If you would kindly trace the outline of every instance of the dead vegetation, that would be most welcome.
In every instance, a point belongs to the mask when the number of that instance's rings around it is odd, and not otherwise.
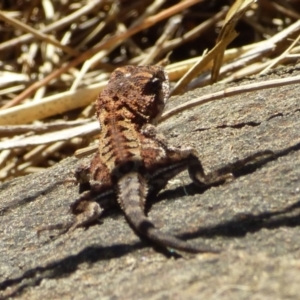
[[[210,74],[214,59],[215,65],[222,60],[222,68],[217,72],[219,81],[229,82],[245,76],[267,72],[271,68],[279,65],[295,63],[299,58],[300,9],[297,1],[261,0],[257,2],[244,0],[236,2],[230,16],[226,15],[233,1],[188,0],[179,1],[157,0],[134,1],[122,0],[59,1],[53,0],[33,1],[21,0],[15,1],[5,0],[0,3],[0,107],[0,180],[5,180],[44,169],[71,155],[78,149],[90,144],[99,130],[94,118],[93,102],[101,89],[105,86],[108,76],[116,67],[131,64],[137,65],[154,64],[165,65],[173,84],[180,81],[180,88],[174,87],[173,94],[210,84]],[[240,34],[236,37],[232,35],[235,29]],[[228,34],[230,38],[222,44]],[[222,43],[214,48],[217,41]],[[247,10],[242,7],[247,2]]]

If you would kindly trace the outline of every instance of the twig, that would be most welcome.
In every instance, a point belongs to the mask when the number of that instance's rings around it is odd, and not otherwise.
[[[84,61],[99,51],[106,48],[111,46],[115,43],[125,39],[142,30],[150,27],[156,23],[177,13],[182,10],[195,4],[203,0],[187,0],[179,3],[163,11],[155,16],[152,16],[148,18],[141,24],[130,29],[126,32],[113,37],[103,42],[95,48],[90,49],[83,53],[75,59],[59,69],[50,74],[46,77],[40,81],[36,82],[14,99],[2,107],[2,109],[8,108],[13,106],[19,103],[28,97],[36,90],[41,87],[45,85],[55,78],[56,78],[71,68],[76,66],[80,63]]]
[[[178,81],[174,89],[172,90],[171,95],[175,95],[181,93],[189,82],[198,75],[204,66],[206,65],[219,53],[220,49],[223,49],[225,45],[226,45],[231,41],[237,36],[237,32],[232,32],[231,35],[226,36],[223,40],[222,40],[198,62]]]
[[[98,9],[98,6],[102,5],[107,1],[99,0],[94,0],[96,1],[91,1],[87,3],[84,7],[81,8],[69,15],[43,28],[41,28],[40,32],[42,33],[46,33],[54,30],[58,30],[63,28],[65,27],[79,18],[83,15],[87,14],[96,9]],[[1,44],[0,45],[0,51],[6,50],[6,49],[17,46],[19,44],[23,44],[27,42],[28,42],[34,38],[34,35],[30,33],[31,34],[26,34],[15,38]]]
[[[294,84],[300,83],[300,76],[295,76],[293,77],[280,79],[265,81],[266,82],[257,83],[236,87],[228,88],[222,91],[200,97],[193,100],[180,105],[175,108],[168,111],[163,114],[160,120],[160,122],[164,121],[169,118],[185,110],[217,100],[222,100],[223,98],[233,96],[242,93],[250,92],[263,89],[272,88],[279,86],[289,85]]]
[[[101,82],[101,83],[92,85],[87,88],[79,90],[75,92],[66,92],[44,98],[43,101],[37,101],[31,102],[14,107],[9,108],[4,110],[0,110],[0,125],[11,125],[24,124],[51,116],[71,110],[76,108],[85,106],[89,104],[96,99],[99,92],[103,89],[107,82]]]
[[[288,48],[276,58],[274,59],[270,62],[269,63],[268,67],[266,67],[262,72],[261,70],[260,74],[264,74],[274,66],[279,63],[279,62],[285,58],[285,57],[290,51],[298,42],[300,39],[300,33],[298,36]]]
[[[67,53],[73,56],[75,56],[79,55],[79,52],[67,46],[63,45],[58,41],[54,38],[50,37],[43,33],[34,29],[31,27],[18,20],[6,15],[6,14],[1,11],[0,12],[0,19],[1,19],[17,28],[30,33],[35,37],[41,40],[49,43],[61,49]]]
[[[150,52],[148,54],[143,60],[140,64],[141,65],[146,65],[153,64],[153,63],[155,59],[158,55],[161,55],[161,51],[163,47],[163,45],[173,34],[178,27],[182,19],[182,15],[176,15],[169,19],[168,23],[167,23],[163,32],[159,39],[157,40],[156,44],[152,47]]]

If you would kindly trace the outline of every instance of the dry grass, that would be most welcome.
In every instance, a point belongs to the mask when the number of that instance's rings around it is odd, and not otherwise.
[[[93,102],[101,89],[105,86],[108,76],[116,67],[129,64],[165,64],[172,82],[177,82],[198,61],[205,50],[213,49],[231,1],[190,0],[178,1],[159,0],[129,1],[94,0],[86,1],[55,0],[31,1],[21,0],[15,1],[3,0],[0,5],[0,108],[0,180],[2,181],[44,169],[73,154],[75,150],[86,146],[94,140],[98,130],[94,117]],[[219,79],[228,82],[245,76],[265,72],[276,65],[294,63],[299,57],[300,9],[297,1],[261,0],[257,3],[250,5],[249,9],[240,17],[236,26],[239,36],[232,42],[224,53],[223,66],[220,71]],[[186,90],[209,84],[209,72],[213,66],[210,58],[207,63],[190,78],[182,88]]]

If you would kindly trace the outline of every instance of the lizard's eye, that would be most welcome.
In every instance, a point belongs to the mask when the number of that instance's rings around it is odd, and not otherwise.
[[[153,89],[157,90],[156,91],[160,89],[161,87],[161,81],[160,79],[156,77],[156,79],[155,77],[152,81],[152,85]]]
[[[161,90],[161,83],[160,79],[156,77],[157,78],[154,78],[145,85],[144,92],[146,94],[155,94]]]

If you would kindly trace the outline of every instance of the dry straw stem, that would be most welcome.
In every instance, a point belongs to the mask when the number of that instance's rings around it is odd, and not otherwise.
[[[82,54],[72,61],[68,63],[64,66],[53,72],[40,81],[36,82],[14,99],[2,107],[3,109],[11,107],[18,104],[31,95],[39,88],[45,85],[51,81],[67,71],[71,68],[75,67],[82,62],[88,59],[93,55],[99,51],[112,46],[117,43],[121,40],[123,41],[131,36],[136,33],[140,31],[150,27],[160,21],[180,12],[180,11],[197,3],[201,2],[201,0],[187,0],[179,3],[165,10],[154,16],[149,17],[140,24],[129,29],[125,32],[118,35],[112,37],[107,40],[100,43],[100,45],[88,50]]]
[[[203,57],[201,55],[200,57],[196,57],[189,59],[177,62],[169,65],[165,68],[168,73],[170,81],[176,81],[180,78],[198,61]],[[224,56],[223,62],[228,62],[238,58],[244,54],[245,53],[257,47],[264,42],[258,42],[260,43],[256,43],[248,45],[247,45],[237,48],[229,49],[225,51]],[[203,71],[208,71],[212,66],[212,62],[209,62],[207,66],[203,68]]]
[[[300,31],[300,20],[292,24],[288,27],[262,43],[248,52],[244,53],[240,58],[229,64],[221,68],[220,74],[224,76],[227,72],[232,71],[241,67],[247,65],[251,62],[259,61],[265,57],[268,54],[272,52],[276,49],[276,45],[282,43],[286,44],[286,41],[290,35],[291,36]],[[271,62],[267,62],[258,64],[256,68],[251,70],[251,72],[244,72],[243,75],[245,76],[259,73],[261,69],[265,68],[265,65],[267,65]],[[235,75],[237,74],[232,74],[231,76],[227,76],[226,80],[223,82],[228,82],[242,77]],[[295,48],[294,53],[299,53],[299,48]]]
[[[97,96],[107,83],[108,82],[102,82],[102,83],[89,86],[88,88],[83,89],[73,92],[68,92],[62,93],[48,97],[41,101],[37,102],[31,102],[21,105],[3,110],[0,110],[0,125],[11,125],[24,124],[37,120],[52,116],[80,107],[88,105],[95,100]]]
[[[105,1],[89,1],[88,3],[81,8],[71,14],[66,16],[67,17],[62,18],[55,22],[40,29],[39,32],[41,33],[45,33],[61,29],[67,26],[78,19],[82,16],[87,14],[103,5]],[[30,33],[27,33],[27,34],[20,36],[0,44],[0,51],[6,50],[13,47],[17,46],[21,44],[27,43],[34,39],[34,35]]]
[[[259,73],[270,65],[270,61],[266,61],[264,62],[255,62],[241,69],[239,69],[233,73],[222,80],[220,82],[224,83],[231,82],[234,80],[238,79],[243,78],[246,76],[248,76]],[[295,47],[290,50],[290,54],[288,54],[281,58],[280,61],[282,63],[289,63],[297,61],[300,57],[299,52],[300,54],[300,46],[296,47]],[[228,65],[228,69],[227,70],[229,69],[230,65],[233,65],[232,70],[237,69],[236,64],[232,64]]]
[[[271,1],[270,0],[270,5],[274,7],[276,10],[277,11],[282,13],[288,17],[292,18],[296,20],[299,20],[300,18],[300,14],[297,13],[291,9],[289,9],[275,2]]]
[[[36,38],[51,44],[61,49],[67,53],[73,56],[75,56],[79,55],[79,52],[67,46],[63,45],[58,41],[56,39],[49,36],[41,32],[36,30],[22,22],[18,20],[13,18],[1,11],[0,12],[0,19],[23,31],[31,33]]]
[[[4,110],[0,110],[0,125],[13,125],[30,123],[30,122],[63,113],[77,108],[86,106],[94,102],[98,94],[106,85],[108,81],[102,81],[102,82],[92,85],[87,88],[80,89],[76,91],[70,91],[61,93],[47,97],[40,101],[30,102],[13,107]],[[199,57],[173,64],[166,67],[168,73],[171,81],[174,81],[181,77],[183,72],[184,73],[200,58]],[[245,46],[238,49],[230,49],[225,52],[224,61],[227,61],[239,56],[246,52],[250,49],[257,48],[261,43]]]
[[[0,126],[0,137],[3,136],[7,137],[7,136],[11,135],[24,134],[30,132],[40,133],[44,133],[52,131],[66,129],[66,128],[70,128],[88,123],[90,121],[87,119],[82,119],[84,120],[66,121],[57,121],[54,123],[42,123],[34,124],[22,125],[18,125]]]
[[[260,72],[260,74],[264,74],[270,70],[273,67],[281,61],[283,61],[287,56],[290,51],[291,53],[292,48],[295,47],[296,43],[297,45],[300,39],[300,33],[298,36],[288,48],[280,55],[276,58],[272,60],[269,64],[264,70]]]
[[[235,32],[234,27],[235,29],[236,24],[251,4],[252,4],[257,0],[236,0],[229,10],[226,16],[225,20],[218,37],[216,43],[220,42],[228,36],[234,36]],[[231,39],[228,39],[228,44],[224,44],[223,48],[220,49],[217,54],[214,58],[214,62],[211,74],[211,83],[216,83],[222,63],[223,58],[225,50],[228,45],[231,41]]]
[[[185,88],[190,81],[198,75],[209,62],[213,60],[214,57],[218,54],[220,50],[224,49],[237,35],[238,34],[234,31],[233,31],[225,37],[210,51],[201,59],[183,76],[181,80],[179,80],[174,88],[171,93],[171,95],[175,95],[181,93]]]
[[[222,100],[224,97],[228,97],[243,93],[264,89],[287,85],[300,83],[300,76],[295,76],[293,77],[280,79],[267,81],[259,83],[257,83],[236,87],[228,88],[222,91],[200,97],[193,100],[180,105],[173,109],[168,111],[161,116],[160,122],[164,121],[169,118],[183,111],[194,107],[199,105],[203,105],[210,102],[218,100]]]
[[[84,63],[79,73],[76,77],[71,87],[70,91],[75,91],[77,88],[80,82],[89,69],[94,65],[106,57],[116,48],[124,41],[121,39],[109,47],[104,49],[105,50],[100,51],[94,55]],[[140,17],[131,24],[131,28],[140,26],[144,22],[145,18],[152,14],[155,14],[160,7],[166,2],[160,0],[156,1],[151,5],[146,10]],[[91,35],[94,35],[100,31],[105,25],[107,23],[117,15],[118,11],[118,4],[113,4],[108,14],[106,19],[97,27]],[[128,30],[123,23],[119,22],[117,26],[117,30],[114,35],[122,34]],[[85,44],[90,36],[83,40]],[[137,48],[137,44],[134,44],[134,47]],[[127,42],[131,41],[127,38]]]
[[[75,78],[75,79],[70,89],[70,91],[76,91],[80,83],[83,79],[84,76],[91,67],[100,61],[108,55],[112,51],[117,47],[124,41],[120,40],[119,42],[110,47],[98,52],[89,59],[85,61],[81,69]],[[89,39],[90,39],[95,35],[102,31],[101,30],[105,28],[105,24],[109,23],[112,20],[116,17],[118,12],[118,8],[116,4],[113,4],[110,10],[107,14],[105,19],[95,28],[96,29],[79,44],[82,44],[87,43]],[[125,32],[126,28],[120,24],[118,24],[118,27],[116,33],[117,35]]]
[[[300,20],[299,20],[267,40],[256,44],[256,46],[245,52],[240,56],[235,58],[233,62],[228,63],[228,64],[223,66],[220,71],[219,77],[223,78],[226,74],[231,73],[235,70],[238,69],[243,76],[239,76],[235,74],[228,75],[222,82],[229,82],[247,75],[257,74],[262,69],[269,63],[261,63],[257,64],[255,70],[254,68],[250,69],[244,66],[248,66],[251,62],[255,62],[260,61],[270,54],[274,52],[277,46],[282,43],[286,44],[285,40],[286,41],[290,35],[291,36],[300,31]],[[202,78],[193,84],[195,85],[190,85],[189,88],[194,88],[198,86],[202,86],[209,83],[209,78]],[[296,47],[294,54],[298,50]]]
[[[0,143],[0,150],[8,149],[21,148],[38,145],[47,144],[58,141],[67,141],[71,139],[71,138],[90,135],[93,135],[99,132],[99,122],[89,122],[89,123],[77,126],[70,128],[60,130],[58,135],[56,131],[48,133],[42,135],[36,134],[33,136],[20,138],[19,136],[17,140],[8,140]]]
[[[166,54],[180,46],[190,41],[191,41],[205,33],[207,30],[213,26],[225,16],[227,9],[224,9],[219,12],[208,19],[204,21],[197,26],[188,31],[180,37],[176,37],[171,40],[166,40],[163,44],[160,51],[160,55]],[[142,65],[141,60],[144,59],[144,56],[148,55],[147,53],[151,52],[154,46],[147,49],[140,55],[131,59],[128,63],[134,65],[138,64]],[[180,77],[176,77],[174,78],[169,78],[174,81]],[[186,61],[179,62],[184,65]],[[192,60],[196,58],[190,59]]]
[[[164,43],[172,37],[175,31],[179,26],[182,19],[182,15],[176,15],[169,19],[169,20],[165,27],[163,32],[161,36],[157,41],[156,43],[149,52],[147,56],[143,59],[140,65],[149,65],[154,62],[156,57],[157,59],[157,56],[161,56]]]
[[[224,24],[219,34],[218,38],[216,42],[216,46],[211,50],[188,71],[177,83],[171,94],[174,95],[182,93],[186,87],[188,83],[192,81],[197,75],[201,73],[206,65],[212,60],[214,60],[212,71],[211,82],[216,82],[222,62],[224,54],[226,48],[238,35],[234,29],[237,22],[245,12],[250,5],[254,3],[254,0],[236,0],[229,10],[226,16]]]

